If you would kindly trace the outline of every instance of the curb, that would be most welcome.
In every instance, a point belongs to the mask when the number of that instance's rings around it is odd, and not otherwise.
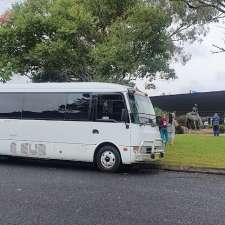
[[[158,165],[154,166],[153,167],[153,168],[162,170],[171,171],[181,172],[194,173],[199,173],[210,174],[221,175],[225,175],[225,169],[206,168],[198,167],[191,167],[175,166]]]

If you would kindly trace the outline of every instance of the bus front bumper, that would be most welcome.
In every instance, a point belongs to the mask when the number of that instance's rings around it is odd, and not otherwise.
[[[141,162],[140,163],[152,161],[161,159],[164,157],[165,153],[165,149],[161,139],[157,139],[154,141],[146,141],[141,144],[141,146],[139,146],[133,147],[134,159],[135,162],[137,163]]]
[[[135,161],[136,163],[140,163],[149,162],[157,160],[164,158],[165,153],[163,152],[154,152],[156,153],[146,154],[137,154],[135,157]]]

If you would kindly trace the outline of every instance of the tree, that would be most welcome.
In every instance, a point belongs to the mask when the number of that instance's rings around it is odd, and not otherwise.
[[[188,7],[193,10],[197,10],[201,9],[206,8],[210,9],[211,8],[215,9],[218,13],[217,14],[216,19],[221,19],[225,18],[225,1],[223,0],[183,0]],[[214,47],[217,49],[212,53],[218,53],[225,52],[225,47],[220,46],[213,44],[213,48]]]
[[[8,19],[0,25],[0,67],[4,72],[4,65],[11,64],[9,71],[28,76],[34,81],[111,81],[123,83],[128,83],[138,78],[146,78],[149,82],[147,86],[152,88],[152,81],[157,78],[167,79],[176,78],[174,70],[170,66],[172,60],[180,60],[184,63],[188,60],[188,56],[183,51],[182,44],[187,41],[196,41],[207,32],[204,25],[212,21],[217,12],[212,8],[200,8],[196,10],[190,10],[190,6],[185,1],[152,0],[38,0],[26,0],[21,3],[15,4]]]
[[[2,25],[8,22],[10,18],[11,14],[12,13],[8,10],[4,13],[2,13],[4,14],[0,16],[0,25]]]
[[[184,0],[184,1],[191,9],[208,8],[214,8],[220,12],[224,14],[225,14],[225,1],[223,0]]]

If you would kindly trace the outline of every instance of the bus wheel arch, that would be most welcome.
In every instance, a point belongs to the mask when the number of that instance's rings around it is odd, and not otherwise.
[[[116,172],[122,164],[122,158],[119,150],[117,146],[114,144],[110,142],[103,142],[97,146],[95,150],[94,155],[93,161],[95,166],[102,171],[107,172]],[[104,166],[104,157],[107,158],[107,156],[110,156],[112,165],[110,165],[110,160],[108,167],[106,166]]]

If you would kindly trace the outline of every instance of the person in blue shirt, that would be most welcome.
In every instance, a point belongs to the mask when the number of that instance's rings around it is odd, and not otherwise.
[[[219,130],[220,117],[219,116],[217,113],[215,113],[212,119],[212,123],[214,136],[219,136],[220,131]]]

